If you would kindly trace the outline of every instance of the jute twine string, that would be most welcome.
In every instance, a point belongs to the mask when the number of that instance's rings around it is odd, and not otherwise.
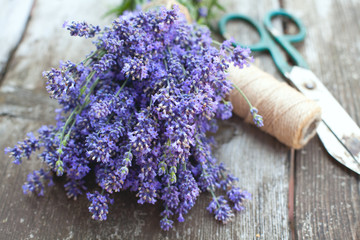
[[[316,129],[321,119],[321,108],[314,101],[307,98],[302,94],[285,83],[277,80],[272,76],[253,66],[242,69],[230,66],[228,78],[242,90],[248,98],[254,107],[258,109],[259,114],[263,116],[264,120],[264,126],[260,129],[275,137],[281,142],[290,147],[297,149],[302,148],[316,133]],[[239,92],[234,89],[230,94],[229,98],[233,105],[233,112],[244,119],[248,122],[252,123],[252,117],[249,111],[249,106]]]

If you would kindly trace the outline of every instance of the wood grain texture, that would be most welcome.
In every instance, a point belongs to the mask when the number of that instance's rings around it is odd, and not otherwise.
[[[31,13],[31,10],[33,6],[34,0],[0,0],[0,27],[1,31],[0,40],[0,82],[5,70],[7,64],[13,52],[19,43],[22,37],[24,32]]]
[[[42,163],[34,157],[20,166],[13,165],[5,154],[0,151],[0,239],[289,239],[289,230],[287,216],[288,167],[288,149],[270,136],[247,124],[236,116],[222,123],[215,137],[218,142],[215,153],[219,161],[224,162],[239,179],[239,186],[249,191],[254,197],[248,204],[245,212],[237,214],[234,221],[226,225],[220,224],[207,212],[206,208],[211,198],[209,194],[202,194],[195,206],[185,218],[185,223],[176,223],[173,230],[166,232],[161,231],[159,225],[161,205],[138,205],[134,194],[127,192],[115,194],[115,204],[111,206],[107,221],[100,223],[91,220],[87,209],[88,201],[84,196],[76,201],[66,199],[63,178],[56,179],[55,187],[48,188],[44,197],[28,196],[23,195],[21,187],[28,173],[41,167]],[[71,60],[76,62],[83,58],[90,50],[89,40],[73,38],[61,27],[64,20],[84,20],[97,24],[102,24],[110,20],[100,17],[114,1],[108,1],[100,7],[96,1],[52,1],[38,0],[35,5],[32,17],[22,42],[9,65],[8,70],[0,91],[0,150],[13,145],[24,137],[27,131],[35,131],[40,125],[54,123],[53,118],[56,105],[47,97],[41,75],[42,71],[58,65],[59,60]],[[269,10],[280,7],[277,0],[264,0],[255,2],[228,0],[223,2],[228,12],[239,12],[248,14],[259,20]],[[270,56],[263,56],[255,62],[270,73],[277,73]],[[234,25],[229,32],[236,37],[246,39],[248,35]],[[89,183],[89,190],[95,187]]]
[[[360,124],[360,94],[359,74],[360,58],[360,16],[358,11],[360,7],[360,2],[348,0],[316,1],[305,0],[301,1],[284,1],[285,8],[302,19],[308,31],[305,43],[301,50],[311,69],[332,93],[352,117],[359,126]],[[296,181],[295,185],[296,217],[296,233],[297,239],[360,239],[360,180],[358,175],[344,167],[328,155],[318,139],[316,138],[309,143],[306,148],[296,154]]]
[[[93,1],[83,1],[59,0],[51,1],[37,0],[35,3],[31,20],[21,43],[9,64],[8,71],[2,85],[4,87],[21,87],[29,90],[40,89],[45,92],[44,83],[42,76],[43,71],[58,66],[60,60],[70,60],[76,63],[81,61],[85,55],[95,48],[91,43],[92,39],[77,38],[71,37],[68,31],[62,27],[65,21],[87,21],[88,23],[100,25],[110,24],[112,19],[109,17],[104,18],[102,17],[109,8],[116,5],[119,1],[115,0],[107,0],[100,3]]]

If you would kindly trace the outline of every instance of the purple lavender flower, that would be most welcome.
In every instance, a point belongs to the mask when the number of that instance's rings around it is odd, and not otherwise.
[[[137,202],[140,204],[149,203],[154,204],[156,201],[157,196],[156,189],[156,184],[154,183],[144,182],[141,187],[140,185],[139,191],[137,195],[139,198]]]
[[[119,192],[123,187],[125,179],[122,174],[122,176],[121,177],[121,172],[117,171],[116,172],[112,171],[108,171],[107,168],[103,168],[99,167],[96,170],[96,180],[99,186],[103,189],[107,191],[108,193]]]
[[[160,220],[160,226],[162,230],[167,231],[171,228],[172,228],[173,222],[173,221],[169,219],[166,217]]]
[[[239,46],[238,46],[233,50],[233,54],[231,58],[231,59],[234,64],[234,66],[239,66],[237,67],[242,68],[245,66],[249,66],[249,62],[252,62],[253,60],[254,59],[250,56],[250,52],[251,52],[249,48],[243,48]]]
[[[220,196],[218,197],[213,199],[210,203],[207,209],[209,212],[214,214],[215,215],[215,219],[224,223],[226,223],[231,220],[234,216],[234,215],[230,207],[224,197],[225,196]]]
[[[226,54],[226,52],[230,52],[230,48],[231,49],[233,44],[235,43],[235,40],[232,36],[231,38],[226,40],[223,42],[222,43],[220,46],[220,51],[222,54]]]
[[[207,7],[201,7],[198,9],[198,13],[200,17],[207,17],[208,13],[208,11]]]
[[[26,156],[29,160],[31,153],[39,149],[40,147],[38,139],[35,138],[34,134],[31,132],[27,134],[27,138],[22,142],[18,142],[18,144],[13,148],[9,147],[5,149],[5,153],[9,154],[10,156],[14,158],[14,159],[13,163],[17,164],[21,164],[22,162],[22,158]]]
[[[84,191],[88,189],[84,186],[85,182],[84,180],[77,180],[71,179],[64,185],[65,191],[66,189],[66,193],[69,199],[70,198],[74,198],[75,201],[79,195],[80,196],[83,192]]]
[[[87,197],[90,202],[89,211],[93,214],[92,217],[95,221],[96,220],[102,221],[107,219],[108,209],[108,205],[110,204],[108,203],[113,204],[113,199],[110,198],[108,194],[103,194],[105,195],[100,194],[97,190],[93,193],[87,193]]]
[[[253,117],[253,121],[257,127],[261,127],[265,125],[263,123],[263,118],[262,116],[258,114],[258,110],[256,108],[252,107],[250,110],[250,112]]]
[[[113,54],[109,53],[107,54],[106,54],[100,59],[98,63],[94,64],[93,69],[98,73],[106,72],[108,70],[114,65],[116,64],[116,60],[115,62],[116,56]]]
[[[251,51],[249,48],[244,48],[236,44],[235,44],[235,40],[232,38],[223,42],[220,47],[221,51],[222,54],[225,55],[225,59],[230,62],[231,62],[235,65],[233,66],[239,66],[237,67],[242,68],[250,65],[250,62],[253,62],[253,57],[250,55]],[[236,46],[235,48],[231,47],[234,45]],[[229,55],[226,54],[229,53]]]
[[[40,196],[44,196],[44,181],[49,181],[48,186],[52,186],[53,184],[50,172],[45,172],[45,170],[41,169],[38,171],[34,171],[27,176],[27,182],[22,186],[24,194],[36,193]]]
[[[166,204],[170,209],[176,209],[180,202],[179,195],[181,194],[176,186],[172,185],[163,189],[162,197],[161,198]]]
[[[243,203],[246,199],[250,200],[251,198],[251,194],[246,191],[241,191],[240,188],[236,187],[234,187],[226,193],[229,199],[234,205],[233,209],[234,209],[237,211],[241,211],[245,209],[245,206],[244,208]]]
[[[63,82],[63,78],[60,70],[56,69],[53,68],[51,71],[43,72],[43,76],[47,79],[47,89],[51,97],[56,98],[54,99],[61,97],[64,91],[66,91],[65,88],[65,87],[68,83]]]
[[[224,104],[219,104],[218,111],[217,109],[216,117],[222,119],[222,120],[229,119],[232,115],[233,106],[232,105],[230,101],[226,102],[222,103]]]
[[[99,26],[94,26],[90,24],[90,25],[85,22],[78,22],[78,23],[73,21],[71,24],[70,24],[64,23],[63,27],[65,27],[66,26],[69,31],[71,36],[77,36],[81,37],[85,36],[85,38],[91,38],[95,36],[95,34],[99,33],[100,31],[100,30]]]
[[[219,208],[215,210],[214,215],[215,213],[215,219],[224,223],[225,224],[230,221],[231,221],[234,216],[233,211],[232,213],[230,206],[226,204],[221,204]]]

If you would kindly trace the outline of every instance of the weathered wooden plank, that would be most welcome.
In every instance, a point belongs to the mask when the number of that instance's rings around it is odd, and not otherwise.
[[[360,1],[335,0],[329,1],[284,1],[285,7],[303,20],[308,30],[308,34],[302,52],[309,63],[311,69],[323,82],[357,123],[360,126],[360,116],[359,112],[360,104],[359,94],[360,90],[358,68],[360,64],[360,41],[359,34],[360,30],[358,10],[360,6]],[[360,196],[359,192],[360,186],[359,176],[344,167],[328,155],[318,139],[313,139],[306,148],[296,154],[296,196],[295,200],[296,206],[296,234],[298,239],[360,239]]]
[[[48,94],[45,94],[41,91],[28,90],[20,88],[7,88],[3,87],[5,88],[0,88],[0,116],[6,116],[19,118],[26,119],[41,120],[41,122],[53,122],[55,114],[54,109],[58,107],[57,102],[49,98]]]
[[[88,39],[71,37],[68,31],[61,27],[65,21],[85,21],[95,24],[102,25],[111,23],[111,17],[102,17],[111,6],[115,6],[119,1],[115,0],[108,0],[101,3],[94,1],[69,1],[71,0],[51,2],[40,0],[35,2],[35,6],[32,13],[32,17],[23,39],[22,43],[18,48],[9,65],[7,75],[3,82],[3,86],[20,87],[31,90],[34,89],[45,89],[42,74],[43,70],[48,70],[52,67],[57,67],[60,60],[70,60],[74,62],[79,62],[87,54],[95,48],[91,43],[93,39]]]
[[[260,239],[289,239],[287,215],[288,161],[287,157],[288,149],[279,143],[272,137],[263,133],[254,127],[243,123],[239,118],[234,117],[230,120],[224,121],[215,137],[219,144],[215,152],[218,159],[226,164],[236,176],[240,178],[239,185],[253,194],[253,200],[248,203],[246,211],[236,215],[234,221],[226,225],[219,224],[205,209],[211,199],[210,195],[202,194],[193,210],[186,216],[184,223],[176,223],[174,229],[168,232],[160,231],[159,224],[161,206],[137,205],[135,195],[127,192],[115,195],[115,204],[111,206],[107,222],[99,223],[92,220],[87,210],[88,202],[86,198],[82,197],[76,201],[67,200],[63,187],[64,179],[58,179],[54,188],[48,189],[44,197],[27,197],[22,194],[21,187],[28,172],[40,168],[42,163],[35,159],[24,162],[22,166],[13,166],[3,152],[0,153],[0,179],[2,183],[0,191],[0,230],[5,238],[12,239],[121,239]],[[57,65],[60,59],[78,61],[89,51],[89,46],[81,39],[70,38],[65,30],[60,29],[64,20],[78,19],[98,23],[102,12],[95,1],[64,1],[57,3],[40,0],[36,2],[31,21],[23,41],[14,56],[1,89],[0,111],[4,117],[0,118],[0,149],[14,144],[23,137],[27,131],[36,130],[41,124],[51,122],[50,114],[41,115],[37,105],[46,105],[49,112],[56,105],[47,105],[49,100],[41,100],[45,94],[41,74],[43,70]],[[279,7],[278,1],[272,0],[257,2],[229,0],[223,3],[229,12],[239,12],[248,14],[259,20],[268,10]],[[270,57],[259,57],[256,63],[271,74],[277,72]],[[231,28],[230,31],[238,38],[248,38],[241,29]],[[36,105],[33,111],[26,109],[32,104]],[[15,98],[17,90],[24,97]],[[43,94],[36,96],[31,95],[39,92]]]
[[[17,0],[13,1],[7,0],[0,0],[0,28],[2,32],[0,36],[0,82],[8,61],[16,47],[19,43],[24,32],[30,15],[34,0]]]

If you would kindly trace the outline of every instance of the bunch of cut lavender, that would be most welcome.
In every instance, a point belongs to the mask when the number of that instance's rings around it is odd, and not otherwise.
[[[25,156],[29,158],[32,153],[41,148],[40,158],[47,164],[48,171],[42,169],[31,173],[23,187],[24,193],[36,193],[42,196],[46,182],[51,182],[52,172],[59,176],[66,175],[67,181],[65,187],[68,197],[76,198],[87,190],[84,177],[94,170],[99,191],[85,193],[90,202],[89,210],[95,220],[106,220],[109,204],[112,204],[111,194],[127,189],[137,192],[138,204],[162,202],[164,209],[160,225],[163,230],[171,229],[175,217],[181,222],[194,204],[201,191],[208,191],[214,196],[208,208],[218,221],[227,222],[233,217],[233,210],[240,211],[244,200],[250,197],[248,193],[232,186],[236,178],[227,172],[223,164],[217,164],[211,152],[211,139],[206,136],[207,131],[217,131],[216,118],[226,119],[231,116],[232,104],[224,99],[231,89],[231,83],[225,79],[229,61],[241,67],[248,63],[249,50],[238,48],[232,51],[230,42],[225,42],[218,51],[212,44],[209,30],[195,25],[188,25],[176,7],[171,10],[161,9],[137,13],[128,13],[115,20],[112,26],[103,29],[86,23],[74,23],[65,25],[72,35],[89,38],[99,36],[95,42],[97,50],[92,52],[83,62],[76,64],[69,61],[62,63],[59,69],[53,69],[43,74],[47,80],[47,89],[51,97],[57,100],[62,107],[58,112],[56,126],[43,126],[38,131],[38,138],[30,133],[26,139],[15,146],[6,150],[14,159],[14,164],[20,164]],[[214,195],[217,187],[227,191],[227,197]]]

